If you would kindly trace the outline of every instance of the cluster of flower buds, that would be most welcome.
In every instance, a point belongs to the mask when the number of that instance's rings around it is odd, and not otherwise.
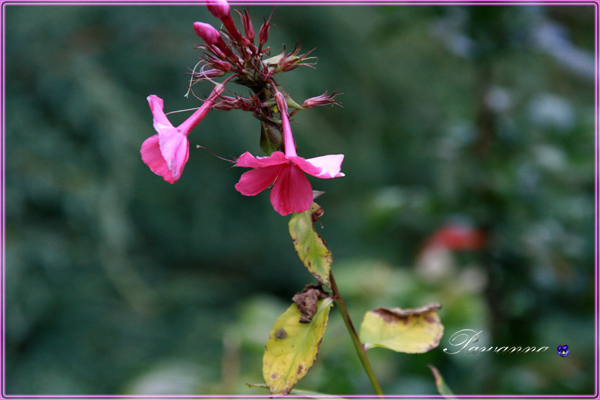
[[[191,72],[190,89],[197,83],[228,75],[224,82],[217,84],[199,109],[177,128],[173,126],[163,112],[163,100],[154,95],[148,97],[157,134],[147,139],[143,144],[141,150],[142,159],[153,172],[172,184],[179,179],[189,156],[188,134],[204,117],[210,109],[230,110],[237,109],[249,112],[261,122],[260,144],[267,157],[255,157],[247,152],[234,161],[236,166],[253,168],[242,175],[236,189],[244,195],[254,196],[271,186],[271,202],[276,211],[283,215],[306,211],[313,202],[312,188],[304,173],[325,179],[343,176],[340,170],[344,155],[334,155],[305,159],[297,155],[289,120],[297,111],[323,105],[341,105],[334,99],[336,92],[330,95],[326,92],[322,95],[305,100],[300,106],[280,86],[275,79],[276,74],[291,71],[300,66],[312,67],[314,58],[309,56],[312,50],[300,55],[300,46],[287,54],[285,50],[279,55],[271,57],[269,47],[264,46],[268,39],[272,15],[262,25],[258,33],[258,46],[255,42],[256,36],[248,10],[238,12],[244,29],[243,34],[235,27],[227,0],[207,0],[206,5],[211,14],[222,22],[224,29],[218,30],[208,23],[197,22],[192,25],[196,33],[205,42],[197,47],[202,49],[201,60]],[[250,97],[222,96],[228,81],[250,88]],[[288,107],[294,108],[289,114]],[[277,119],[274,113],[280,114]]]

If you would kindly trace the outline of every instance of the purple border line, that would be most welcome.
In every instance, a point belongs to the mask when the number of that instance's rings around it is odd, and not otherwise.
[[[600,68],[598,58],[600,54],[599,29],[599,7],[598,0],[580,1],[520,1],[516,0],[464,1],[455,2],[423,0],[405,1],[385,0],[367,1],[329,0],[319,1],[277,0],[273,1],[259,0],[229,1],[232,6],[247,5],[257,6],[261,5],[278,6],[286,5],[307,6],[324,5],[339,6],[345,5],[364,6],[386,6],[419,5],[438,6],[442,5],[459,6],[489,5],[498,6],[520,5],[521,6],[540,5],[587,6],[593,5],[595,9],[594,47],[595,65],[594,94],[595,120],[594,154],[595,158],[594,168],[595,188],[594,196],[595,202],[594,234],[595,266],[595,369],[595,393],[587,395],[457,395],[455,398],[476,399],[518,398],[539,399],[569,399],[596,398],[600,395],[598,376],[600,370],[599,345],[600,322],[598,315],[600,308],[599,288],[600,284],[600,260],[599,256],[600,244],[600,184],[599,180],[600,146],[599,109],[600,101],[599,84]],[[64,5],[75,6],[89,5],[134,6],[197,6],[199,1],[122,1],[118,0],[90,1],[67,0],[58,2],[46,1],[11,0],[2,2],[2,29],[0,33],[0,40],[2,44],[2,72],[0,79],[2,94],[0,112],[2,134],[1,147],[1,167],[0,208],[2,220],[0,230],[1,275],[0,300],[2,302],[1,337],[2,360],[0,364],[1,394],[3,398],[12,399],[227,399],[261,399],[274,398],[269,395],[9,395],[5,394],[6,366],[5,342],[6,290],[6,264],[5,239],[6,229],[5,220],[6,144],[5,140],[6,126],[5,118],[6,112],[5,74],[6,68],[5,39],[5,5],[33,5],[56,6]],[[386,395],[385,398],[392,399],[416,398],[421,399],[439,399],[444,397],[439,395]],[[373,395],[321,395],[314,398],[334,398],[370,399],[378,397]],[[300,395],[288,395],[287,398],[307,398]]]
[[[383,2],[379,0],[375,2],[367,4],[345,0],[326,0],[322,1],[316,0],[308,0],[302,3],[295,1],[278,2],[258,0],[251,6],[436,6],[447,5],[445,2],[427,0],[420,2],[409,1],[399,2]],[[50,6],[86,6],[84,5],[102,6],[197,6],[196,2],[181,1],[167,2],[160,0],[151,3],[147,2],[136,2],[116,0],[113,1],[107,0],[100,2],[89,1],[84,3],[80,2],[75,3],[67,0],[59,2],[45,2],[37,0],[29,1],[24,0],[6,1],[10,5],[27,5],[31,6],[35,5]],[[592,0],[588,1],[579,1],[571,3],[563,1],[548,4],[548,2],[536,1],[524,1],[512,0],[508,1],[494,0],[494,1],[482,4],[471,1],[466,1],[453,3],[452,6],[541,6],[545,5],[560,6],[597,6],[596,2]],[[236,6],[249,5],[245,3],[234,3],[231,5]]]
[[[594,176],[595,180],[595,191],[594,195],[595,201],[595,219],[594,224],[595,244],[594,248],[595,254],[595,345],[595,390],[597,395],[599,392],[598,388],[599,360],[599,320],[598,316],[599,310],[599,248],[598,244],[600,239],[599,234],[599,198],[599,185],[598,164],[600,160],[599,155],[599,119],[598,115],[599,97],[599,49],[598,6],[596,6],[594,35],[595,33],[595,46],[594,50],[595,60],[595,88],[594,86],[595,96],[594,100],[595,108],[595,170]]]
[[[463,0],[459,1],[431,0],[374,0],[370,1],[358,0],[244,0],[242,1],[233,1],[227,2],[232,6],[243,6],[247,5],[251,6],[264,5],[269,6],[292,5],[296,6],[317,5],[355,5],[368,6],[389,5],[393,6],[412,5],[448,5],[452,6],[473,5],[481,6],[490,5],[569,5],[573,6],[580,5],[593,5],[599,3],[595,0],[576,0],[572,1],[566,0]],[[50,6],[62,4],[75,5],[143,5],[151,6],[156,5],[180,6],[183,5],[198,6],[198,1],[192,0],[102,0],[95,1],[93,0],[67,0],[55,1],[33,0],[17,0],[11,1],[2,1],[2,4],[17,4],[28,5],[37,4]]]
[[[61,395],[50,396],[40,395],[36,397],[20,395],[7,395],[4,399],[27,400],[46,399],[50,400],[57,399],[91,399],[104,400],[127,399],[153,399],[160,400],[171,399],[175,400],[180,399],[197,399],[202,400],[213,399],[217,400],[226,399],[272,399],[278,396],[262,395],[192,395],[187,396],[161,395],[81,395],[59,396]],[[523,395],[454,395],[458,399],[562,399],[595,399],[599,397],[593,395],[531,395],[527,396]],[[295,399],[337,399],[341,398],[348,399],[359,399],[363,400],[372,399],[381,399],[373,395],[309,395],[289,395],[284,398]],[[443,399],[444,397],[440,395],[385,395],[384,399]]]
[[[376,0],[366,3],[362,0],[322,0],[308,0],[304,1],[294,0],[247,0],[249,1],[229,2],[232,6],[250,5],[255,6],[410,6],[438,6],[442,5],[461,6],[539,6],[547,5],[558,6],[598,6],[598,0],[585,0],[569,1],[559,0],[555,1],[531,0],[496,0],[484,1],[469,0],[450,2],[439,0],[416,0],[408,1],[386,0]],[[83,1],[73,0],[53,1],[31,0],[9,0],[2,3],[4,5],[29,5],[58,6],[62,5],[75,6],[83,6],[87,5],[104,6],[197,6],[199,1],[184,1],[177,0],[171,1],[160,0],[150,1],[145,0],[135,1],[111,0],[95,1],[91,0]]]
[[[5,236],[6,229],[5,222],[6,209],[5,208],[5,183],[6,179],[5,148],[5,134],[6,130],[5,115],[5,73],[6,69],[5,44],[5,18],[4,7],[2,4],[2,28],[0,32],[0,36],[2,48],[2,72],[0,75],[0,82],[2,93],[0,109],[0,120],[2,132],[1,145],[1,185],[0,201],[1,205],[0,211],[2,220],[0,230],[0,238],[1,276],[0,301],[2,302],[1,309],[2,314],[1,323],[1,341],[0,345],[2,357],[0,370],[1,388],[1,392],[4,396],[6,379],[5,350],[6,346],[5,331],[6,304],[5,299],[5,267],[6,263]]]
[[[600,297],[599,292],[600,280],[599,263],[600,255],[599,239],[600,241],[599,227],[600,229],[599,221],[600,215],[599,210],[599,203],[600,199],[599,192],[600,188],[599,179],[599,167],[600,159],[599,138],[600,134],[599,129],[599,108],[600,84],[599,80],[600,72],[600,63],[599,59],[600,53],[599,48],[600,44],[599,31],[599,26],[598,5],[596,5],[595,20],[595,78],[594,82],[595,100],[595,173],[595,224],[594,230],[595,234],[595,307],[595,366],[595,391],[597,396],[600,392],[599,388],[600,358],[599,337],[600,331],[599,327],[600,321],[599,315],[600,309]]]
[[[12,399],[38,399],[42,398],[47,399],[68,398],[105,399],[103,398],[116,399],[134,399],[138,398],[149,399],[162,399],[166,398],[173,399],[201,399],[248,398],[269,398],[278,396],[264,395],[216,395],[211,395],[111,395],[6,395]],[[595,395],[554,395],[550,394],[546,395],[455,395],[459,398],[473,399],[490,398],[488,399],[506,398],[552,398],[590,398]],[[415,395],[385,395],[386,398],[413,398],[426,399],[433,398],[438,399],[444,396],[429,394],[417,394]],[[376,395],[345,395],[323,394],[318,396],[320,398],[336,398],[338,397],[362,399],[366,398],[377,397]],[[286,398],[306,398],[308,395],[287,395]]]
[[[598,387],[599,360],[598,335],[599,331],[598,327],[599,321],[598,315],[599,309],[599,297],[598,293],[599,279],[599,258],[598,254],[599,249],[598,242],[600,239],[598,231],[599,226],[598,221],[599,215],[598,202],[600,198],[598,195],[599,186],[598,177],[598,163],[600,163],[598,141],[599,132],[598,119],[598,103],[599,89],[599,65],[598,56],[600,55],[598,47],[600,45],[598,35],[598,6],[597,4],[594,16],[594,60],[595,64],[594,91],[594,112],[595,116],[594,121],[595,127],[594,150],[594,185],[595,189],[594,194],[594,212],[596,216],[594,219],[594,228],[595,242],[594,240],[595,269],[594,273],[595,277],[594,284],[595,288],[594,292],[595,298],[594,312],[595,322],[594,326],[595,334],[595,353],[594,374],[595,378],[594,383],[594,387],[597,396],[599,392]]]
[[[5,234],[6,230],[5,219],[6,214],[5,201],[6,194],[5,190],[6,172],[6,165],[5,161],[6,157],[5,146],[6,129],[5,114],[5,81],[6,62],[5,51],[5,18],[4,7],[2,4],[2,28],[0,33],[2,49],[2,72],[0,76],[0,82],[2,93],[0,112],[1,127],[2,131],[1,158],[1,177],[2,181],[1,186],[0,200],[1,204],[1,217],[2,219],[0,231],[0,240],[1,266],[2,270],[1,281],[1,294],[0,301],[2,302],[1,335],[1,341],[0,346],[2,355],[0,376],[1,382],[1,392],[3,396],[5,392],[6,372],[6,358],[5,345],[6,341],[5,332],[6,305],[5,298],[6,293],[5,286],[6,281],[5,276],[6,254],[5,247],[6,239]]]

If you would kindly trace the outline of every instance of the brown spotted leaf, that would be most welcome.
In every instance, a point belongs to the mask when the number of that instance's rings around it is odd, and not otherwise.
[[[263,378],[272,395],[285,395],[289,393],[300,379],[304,377],[316,358],[328,319],[328,314],[333,302],[329,297],[317,302],[317,309],[310,322],[306,323],[300,323],[301,314],[296,304],[292,304],[285,313],[276,320],[266,345],[263,360]]]
[[[318,301],[326,298],[330,296],[322,289],[322,284],[313,285],[315,284],[305,285],[305,286],[302,292],[296,294],[292,299],[293,302],[297,304],[301,317],[299,322],[304,323],[308,323],[312,321],[312,318],[316,313],[318,309]]]
[[[436,347],[440,342],[444,329],[437,312],[442,307],[438,304],[433,304],[417,309],[379,308],[366,313],[360,329],[360,338],[366,349],[373,347],[381,347],[404,353],[424,353]]]
[[[314,229],[313,222],[323,214],[321,207],[314,202],[310,209],[302,213],[294,213],[289,223],[289,229],[295,249],[299,257],[312,275],[321,283],[331,289],[330,286],[329,277],[332,261],[332,256],[330,251],[322,238],[318,235]]]

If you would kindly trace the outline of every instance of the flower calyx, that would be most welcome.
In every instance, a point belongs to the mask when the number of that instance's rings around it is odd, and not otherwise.
[[[317,57],[308,57],[315,49],[315,48],[299,56],[300,48],[298,45],[293,51],[286,55],[284,49],[281,54],[272,57],[263,61],[268,68],[274,73],[287,72],[291,71],[300,66],[306,66],[313,68],[316,63]],[[309,63],[308,60],[315,60],[315,63]]]

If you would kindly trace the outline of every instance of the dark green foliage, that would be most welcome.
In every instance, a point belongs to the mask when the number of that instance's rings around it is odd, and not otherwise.
[[[436,365],[454,394],[588,394],[593,392],[594,298],[594,172],[593,7],[309,7],[277,6],[268,40],[274,56],[297,42],[319,59],[316,70],[301,67],[279,79],[296,102],[337,89],[342,107],[321,107],[296,113],[292,124],[300,157],[344,153],[343,179],[308,179],[325,194],[317,200],[326,213],[315,226],[333,254],[336,279],[356,325],[367,310],[377,307],[414,307],[440,301],[445,334],[438,348],[417,357],[373,349],[368,354],[386,394],[437,393],[428,364]],[[233,188],[243,171],[195,147],[197,143],[227,159],[247,151],[260,155],[260,122],[243,112],[212,111],[190,135],[190,158],[181,179],[171,186],[144,166],[139,152],[142,141],[155,133],[145,97],[153,93],[164,99],[166,112],[200,106],[194,97],[185,98],[190,70],[198,61],[193,21],[219,25],[204,7],[91,6],[5,6],[6,73],[6,394],[253,393],[243,382],[261,382],[261,356],[272,324],[311,277],[298,259],[288,233],[288,220],[273,211],[266,191],[254,197],[242,196]],[[368,393],[372,391],[337,313],[333,313],[316,362],[298,388],[325,393]],[[539,355],[447,355],[442,352],[451,333],[465,328],[485,331],[485,346],[550,346],[550,351]],[[466,224],[486,234],[486,244],[479,249],[438,254],[434,262],[422,253],[427,238],[447,222]],[[249,7],[257,28],[273,7]],[[581,55],[576,64],[562,61],[565,50]],[[204,99],[212,87],[198,84],[193,92]],[[571,355],[560,358],[553,349],[567,343]],[[169,115],[176,126],[190,113]]]

